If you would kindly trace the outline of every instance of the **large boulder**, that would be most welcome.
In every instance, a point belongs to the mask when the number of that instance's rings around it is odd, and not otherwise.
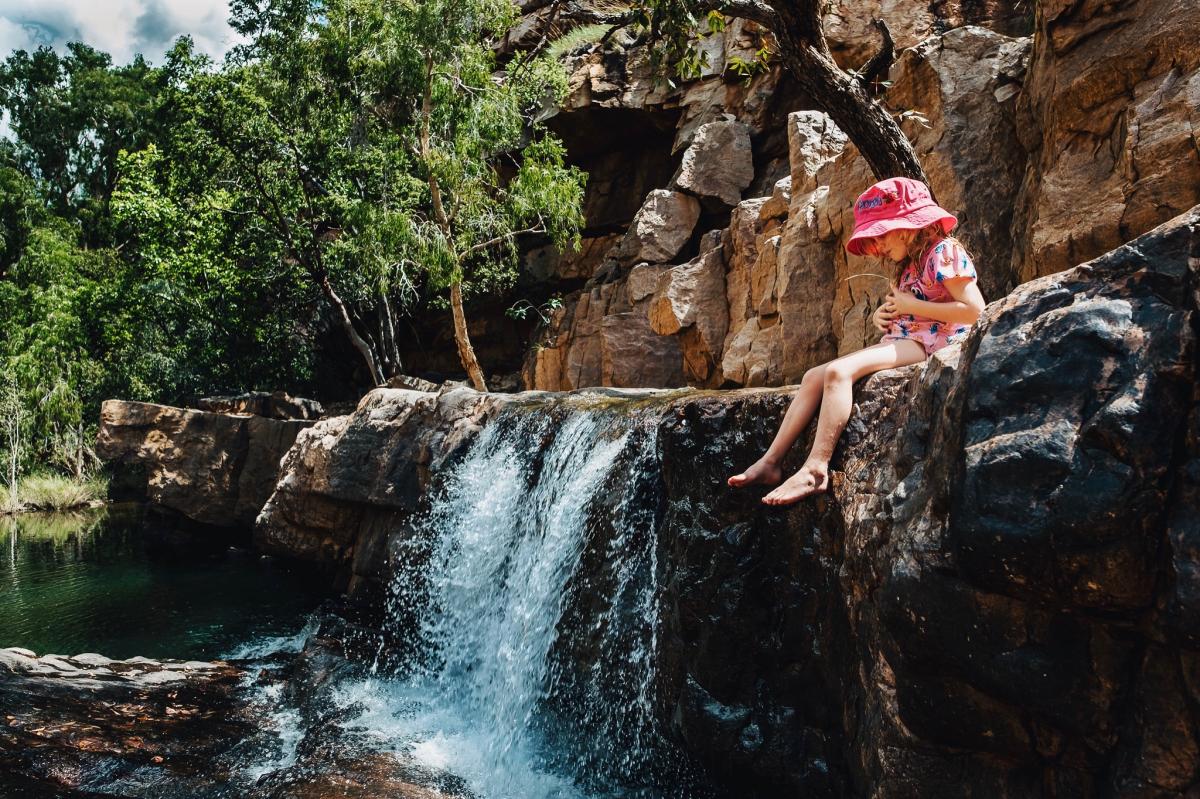
[[[273,419],[255,415],[233,415],[110,399],[102,404],[96,452],[115,474],[112,484],[116,499],[145,499],[157,507],[202,525],[248,531],[276,485],[281,457],[290,449],[300,431],[311,426],[313,421]]]
[[[742,192],[755,178],[749,126],[736,120],[707,122],[698,128],[694,139],[684,154],[678,171],[672,181],[672,185],[703,198],[712,198],[732,207],[740,201]]]
[[[373,586],[377,581],[387,534],[416,509],[418,499],[428,486],[430,474],[452,458],[512,395],[482,394],[461,387],[435,393],[379,387],[364,397],[352,415],[323,420],[301,434],[283,461],[277,485],[259,516],[253,539],[257,549],[322,564],[337,574],[337,586],[355,592],[364,579]]]
[[[695,197],[679,192],[659,189],[651,191],[634,217],[627,232],[615,251],[615,257],[630,263],[638,262],[665,263],[670,261],[690,238],[700,214],[700,205]]]

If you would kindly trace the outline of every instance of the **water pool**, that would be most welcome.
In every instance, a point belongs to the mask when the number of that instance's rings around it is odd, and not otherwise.
[[[75,513],[14,515],[0,520],[0,647],[20,646],[40,654],[96,652],[118,659],[141,655],[152,658],[205,659],[233,656],[246,642],[296,634],[308,615],[328,595],[327,580],[312,571],[197,536],[184,536],[160,525],[147,525],[140,506],[117,506]]]

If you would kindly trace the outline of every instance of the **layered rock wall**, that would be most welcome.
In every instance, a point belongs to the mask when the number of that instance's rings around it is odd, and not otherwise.
[[[881,100],[900,120],[921,159],[938,200],[960,216],[959,234],[977,261],[984,297],[994,300],[1033,277],[1054,273],[1101,254],[1200,202],[1200,146],[1196,137],[1197,65],[1192,43],[1200,36],[1200,11],[1192,0],[1117,3],[831,3],[824,26],[838,63],[856,69],[873,51],[879,35],[869,21],[880,17],[890,24],[899,50]],[[887,288],[882,279],[849,276],[878,271],[870,261],[847,256],[840,245],[849,233],[852,200],[875,179],[853,146],[833,138],[814,150],[826,126],[785,76],[774,71],[743,86],[721,72],[733,55],[752,51],[759,29],[741,24],[704,44],[713,66],[702,79],[671,93],[655,87],[643,53],[634,45],[617,57],[595,47],[580,57],[590,67],[576,71],[576,92],[555,123],[566,137],[595,102],[676,113],[671,156],[689,149],[706,124],[734,120],[750,129],[754,170],[744,189],[725,188],[706,198],[700,220],[662,218],[678,237],[692,237],[673,258],[656,251],[644,261],[679,278],[671,291],[708,297],[700,317],[728,318],[721,343],[696,327],[641,323],[643,310],[623,286],[638,260],[623,261],[590,247],[588,283],[550,322],[525,364],[525,387],[562,391],[592,385],[725,387],[787,384],[821,361],[858,348],[878,338],[868,319]],[[721,229],[727,285],[724,309],[714,291],[697,291],[702,235]],[[727,174],[738,160],[738,148],[728,145],[716,149],[729,157],[701,160],[704,150],[683,155],[698,174]],[[654,188],[694,193],[672,162],[673,183],[662,174]],[[622,249],[620,227],[606,229],[604,246]],[[601,187],[609,183],[608,167],[591,172]],[[615,146],[593,140],[591,150]],[[775,184],[789,172],[792,185]]]
[[[112,488],[115,498],[144,500],[198,524],[249,531],[263,505],[275,489],[281,457],[291,448],[301,430],[314,424],[310,421],[273,419],[255,415],[225,414],[111,399],[102,404],[96,451],[114,473]]]
[[[766,135],[761,122],[711,121],[697,128],[669,191],[650,192],[631,226],[577,300],[563,307],[525,364],[526,387],[559,390],[595,385],[728,387],[778,385],[797,381],[810,366],[878,340],[869,318],[888,288],[873,260],[848,255],[841,245],[853,227],[852,206],[857,194],[874,180],[864,159],[825,114],[798,110],[779,123],[787,138],[787,173],[752,172],[752,140]],[[893,69],[887,98],[923,161],[939,201],[961,214],[961,238],[975,255],[985,296],[996,298],[1013,286],[1011,213],[1025,170],[1025,155],[1015,131],[1015,99],[1024,78],[1031,42],[968,25],[931,37],[904,51]],[[699,233],[690,195],[708,209],[728,209],[728,227],[699,236],[694,252],[681,244]],[[661,275],[648,304],[629,285],[637,271],[649,269]],[[758,187],[770,193],[742,200],[743,192]],[[620,363],[625,352],[646,356]],[[610,339],[620,330],[620,346]]]
[[[1017,98],[1020,137],[1031,154],[1015,209],[1012,267],[1019,281],[1059,271],[1119,246],[1200,202],[1200,50],[1200,8],[1194,0],[1150,0],[1115,2],[1037,2],[1035,44],[1025,91]]]

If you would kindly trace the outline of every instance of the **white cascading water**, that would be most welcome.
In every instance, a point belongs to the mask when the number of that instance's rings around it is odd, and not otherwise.
[[[407,669],[341,687],[338,703],[359,710],[353,724],[383,745],[429,767],[457,775],[482,799],[660,795],[643,782],[648,771],[662,775],[673,759],[662,747],[652,721],[656,617],[654,526],[658,495],[652,436],[633,417],[601,411],[514,408],[486,426],[459,464],[444,478],[426,516],[398,554],[389,609],[398,626],[405,618],[418,620]]]

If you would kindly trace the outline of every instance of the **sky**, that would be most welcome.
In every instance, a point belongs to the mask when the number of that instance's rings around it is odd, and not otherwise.
[[[110,54],[115,64],[127,64],[139,52],[152,64],[160,64],[164,53],[179,35],[191,34],[198,50],[219,59],[238,39],[228,25],[228,0],[0,0],[0,61],[15,49],[31,50],[46,43],[62,53],[68,41],[82,41]]]

